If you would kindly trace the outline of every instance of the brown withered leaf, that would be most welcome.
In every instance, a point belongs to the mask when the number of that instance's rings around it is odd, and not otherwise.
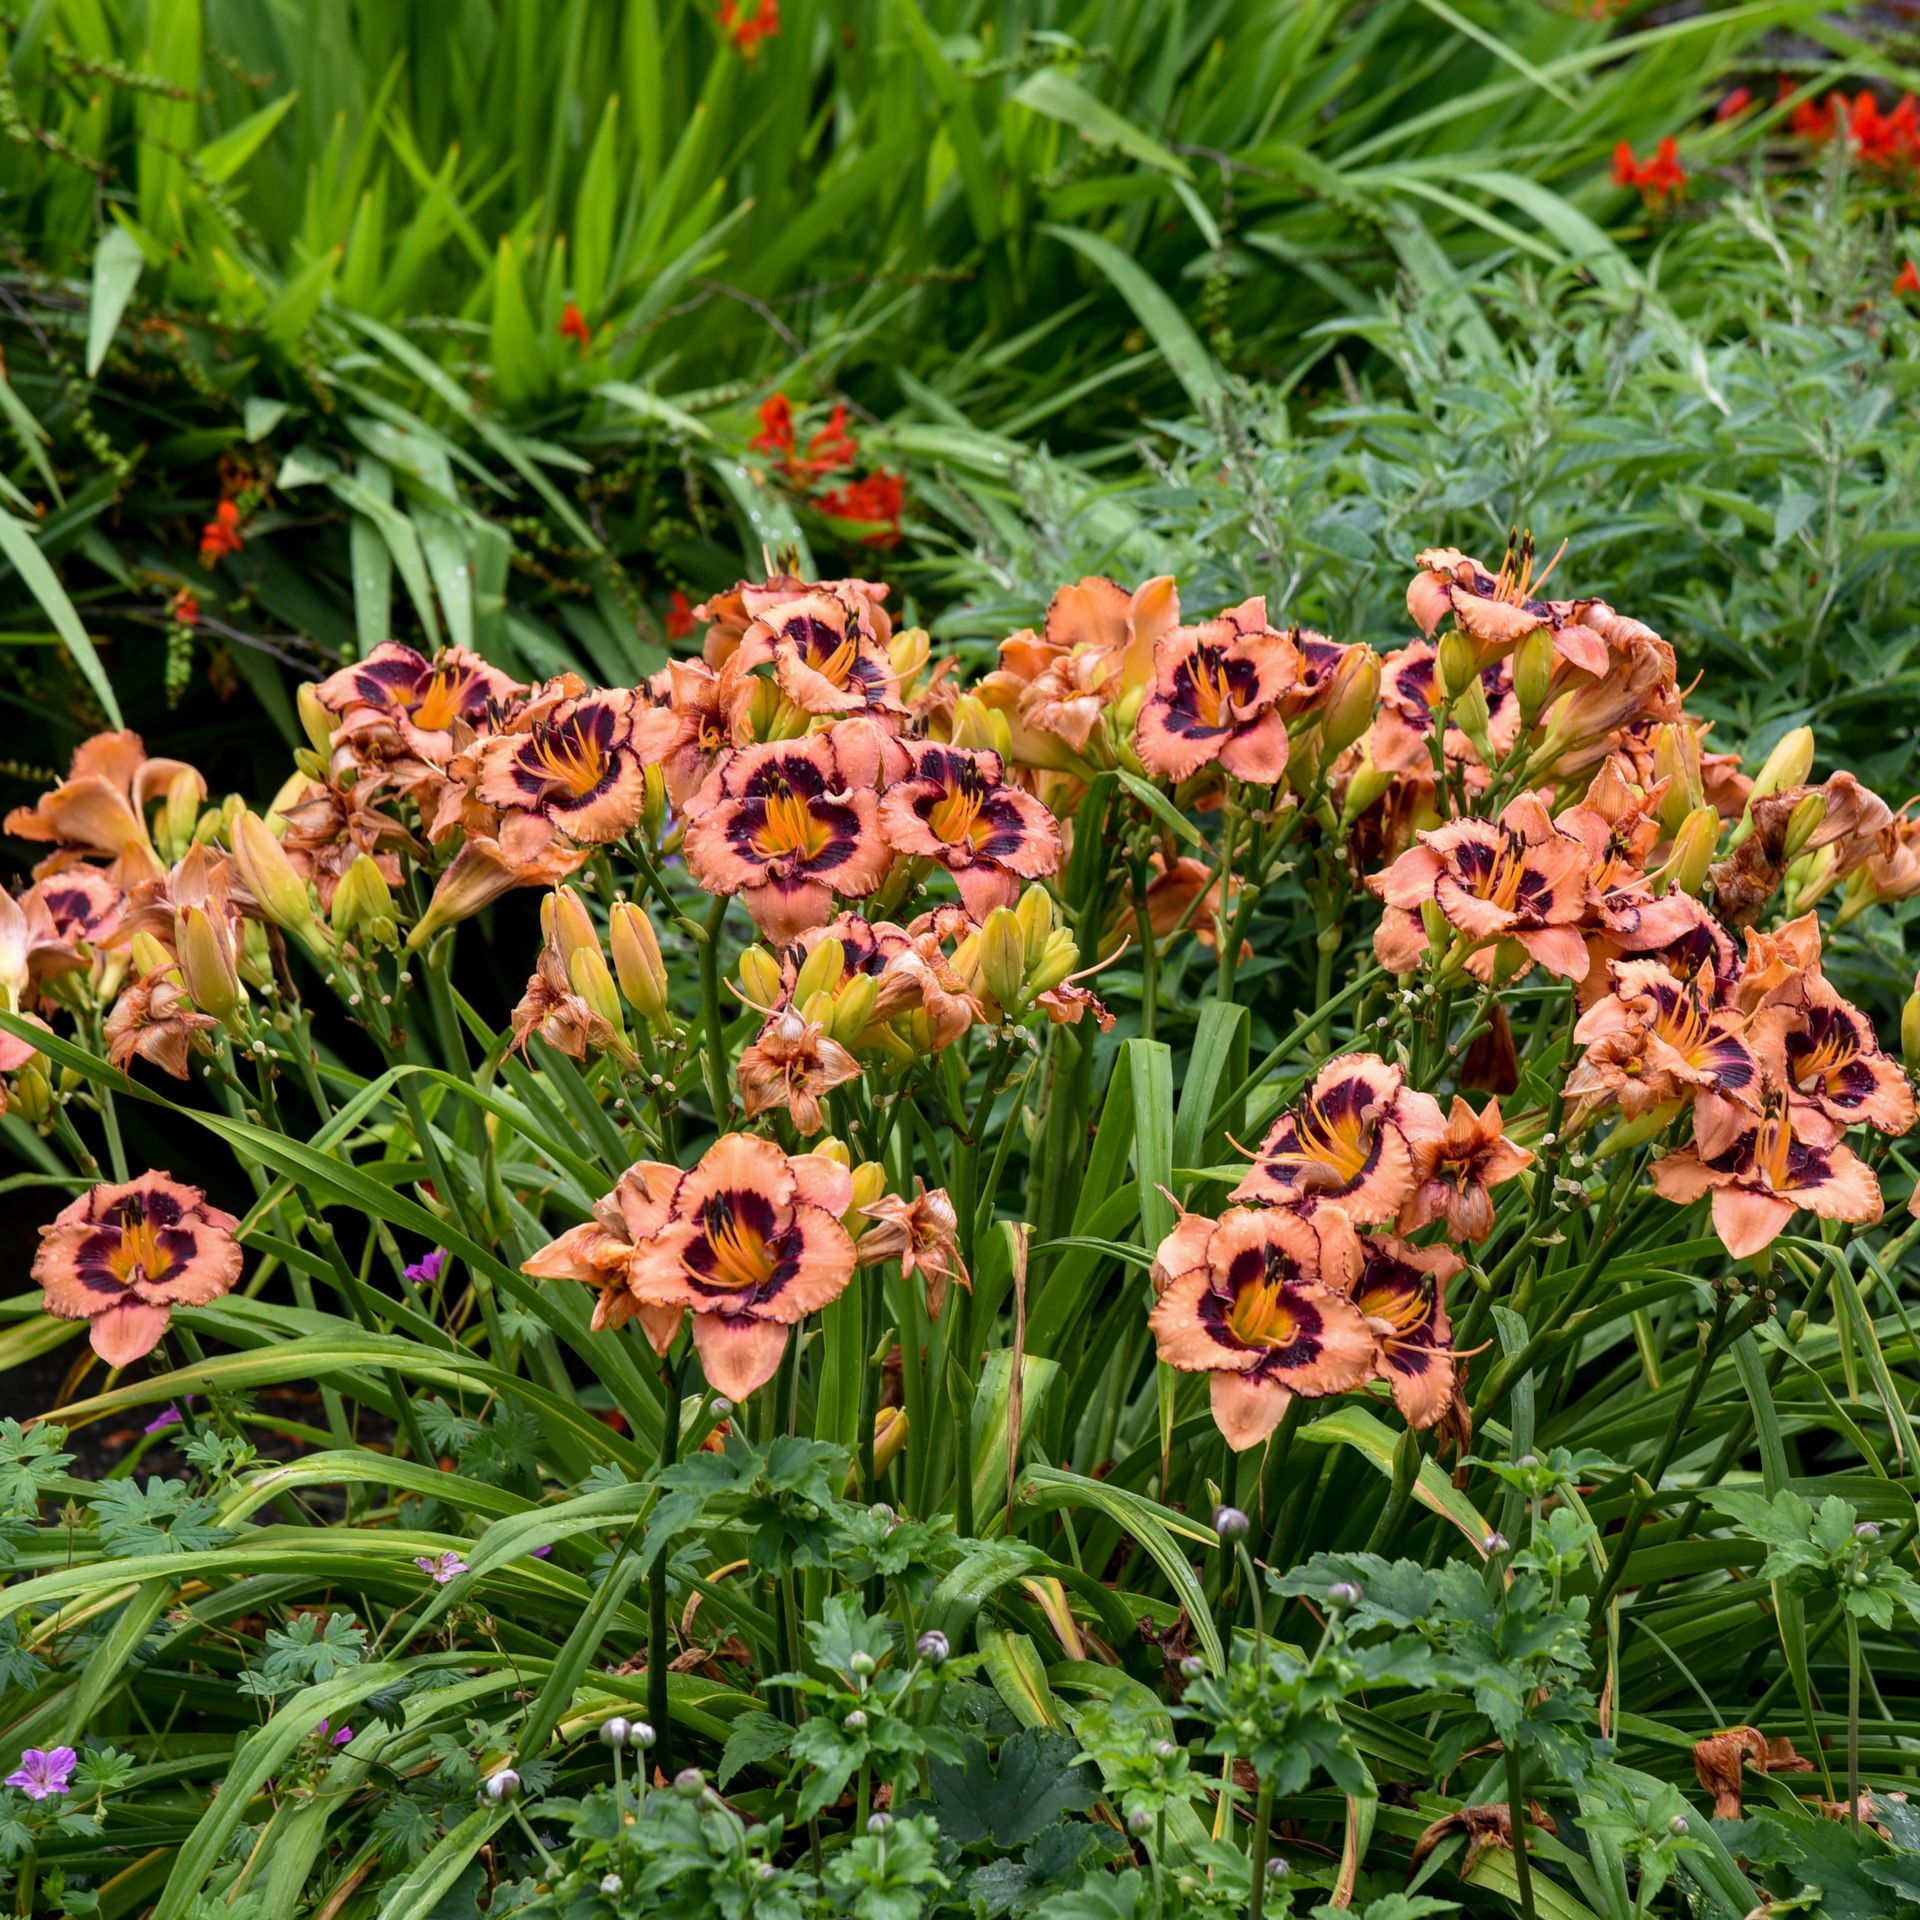
[[[1712,1794],[1714,1819],[1740,1819],[1743,1813],[1743,1771],[1749,1764],[1760,1773],[1813,1771],[1812,1763],[1797,1754],[1788,1738],[1767,1739],[1757,1728],[1743,1725],[1729,1728],[1696,1742],[1693,1750],[1696,1775],[1702,1789]]]
[[[1465,1834],[1468,1843],[1465,1858],[1459,1870],[1460,1878],[1469,1877],[1480,1855],[1491,1847],[1512,1851],[1512,1812],[1505,1802],[1459,1808],[1429,1825],[1416,1840],[1409,1863],[1414,1870],[1446,1839],[1456,1834]],[[1537,1802],[1528,1802],[1528,1817],[1535,1828],[1557,1838],[1557,1824]]]

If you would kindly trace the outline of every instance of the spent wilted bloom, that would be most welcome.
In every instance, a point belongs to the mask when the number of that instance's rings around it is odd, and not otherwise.
[[[522,1263],[522,1271],[535,1278],[574,1279],[599,1289],[591,1323],[593,1331],[618,1327],[636,1318],[656,1353],[667,1354],[685,1316],[680,1306],[650,1307],[630,1286],[636,1248],[668,1222],[672,1198],[681,1178],[680,1169],[665,1162],[637,1161],[621,1175],[612,1192],[593,1204],[593,1220],[569,1229]]]
[[[856,1246],[841,1220],[852,1202],[852,1180],[847,1166],[822,1154],[789,1155],[768,1141],[737,1132],[720,1138],[674,1188],[666,1223],[633,1250],[629,1285],[649,1307],[690,1310],[694,1343],[708,1381],[736,1403],[773,1378],[786,1348],[790,1326],[837,1298],[853,1274]]]
[[[1258,625],[1240,608],[1200,625],[1170,629],[1155,645],[1153,685],[1136,722],[1134,741],[1142,765],[1151,773],[1182,781],[1212,762],[1238,780],[1269,786],[1285,775],[1289,740],[1280,701],[1299,679],[1300,657],[1292,639],[1265,626],[1263,604]]]
[[[877,889],[894,857],[879,827],[877,796],[870,785],[856,785],[836,750],[837,729],[799,741],[748,746],[728,757],[689,806],[690,820],[683,846],[692,876],[712,894],[741,895],[756,924],[774,940],[787,940],[832,918],[835,894],[857,899]]]
[[[1445,1246],[1416,1248],[1390,1235],[1369,1235],[1362,1238],[1363,1263],[1350,1295],[1376,1341],[1375,1375],[1389,1385],[1396,1406],[1410,1427],[1424,1429],[1437,1425],[1453,1399],[1456,1385],[1451,1323],[1445,1307],[1445,1286],[1463,1270],[1464,1261]]]
[[[1817,1108],[1788,1094],[1784,1088],[1767,1086],[1757,1109],[1705,1092],[1694,1101],[1694,1143],[1657,1159],[1651,1170],[1656,1192],[1681,1205],[1710,1194],[1714,1228],[1730,1256],[1743,1259],[1766,1249],[1800,1209],[1824,1219],[1870,1224],[1882,1217],[1882,1197],[1874,1172],[1840,1140],[1839,1130]]]
[[[1452,1236],[1476,1242],[1486,1239],[1495,1223],[1491,1189],[1512,1179],[1533,1163],[1534,1155],[1505,1137],[1500,1105],[1493,1100],[1477,1115],[1463,1097],[1455,1094],[1441,1134],[1423,1133],[1411,1143],[1414,1189],[1400,1210],[1396,1224],[1401,1232],[1410,1232],[1444,1217]]]
[[[110,1063],[124,1072],[136,1057],[145,1059],[178,1080],[188,1078],[190,1050],[220,1026],[220,1021],[196,1008],[172,956],[162,951],[155,956],[156,964],[123,987],[104,1025]]]
[[[364,660],[344,668],[318,684],[314,694],[321,708],[339,719],[335,742],[380,744],[384,735],[426,761],[442,765],[456,749],[458,730],[487,731],[491,713],[525,696],[526,688],[476,654],[458,647],[446,648],[430,659],[402,643],[387,641],[374,648]]]
[[[819,1132],[826,1123],[820,1100],[838,1086],[861,1075],[861,1068],[850,1052],[818,1020],[809,1019],[792,1005],[775,1011],[757,1037],[742,1053],[736,1071],[745,1113],[750,1118],[777,1108],[784,1109],[803,1138]]]
[[[1375,938],[1376,957],[1393,972],[1411,972],[1426,956],[1430,946],[1420,910],[1431,901],[1447,923],[1474,948],[1465,962],[1480,978],[1492,976],[1496,943],[1514,943],[1523,950],[1519,964],[1537,962],[1561,977],[1579,980],[1588,970],[1588,952],[1579,930],[1586,914],[1587,851],[1580,839],[1557,828],[1537,796],[1525,793],[1508,804],[1496,821],[1466,816],[1417,835],[1417,844],[1367,884],[1388,905]]]
[[[17,1789],[36,1802],[68,1793],[77,1762],[77,1751],[68,1745],[48,1750],[29,1748],[22,1753],[19,1766],[5,1777],[4,1785]]]
[[[1366,1320],[1347,1295],[1360,1270],[1361,1245],[1345,1213],[1329,1205],[1309,1217],[1278,1207],[1235,1208],[1215,1220],[1186,1214],[1155,1252],[1157,1298],[1149,1318],[1161,1360],[1179,1370],[1209,1372],[1213,1418],[1230,1446],[1239,1451],[1258,1444],[1272,1432],[1296,1394],[1310,1398],[1350,1391],[1363,1383],[1374,1366],[1375,1342]]]
[[[923,1280],[930,1319],[940,1320],[950,1286],[955,1283],[971,1291],[972,1280],[958,1250],[958,1216],[945,1189],[926,1190],[924,1183],[916,1180],[917,1192],[912,1202],[890,1192],[860,1210],[869,1223],[857,1241],[860,1265],[898,1259],[903,1281],[918,1272]]]
[[[129,1182],[94,1186],[44,1226],[31,1274],[44,1290],[46,1310],[60,1317],[86,1320],[93,1350],[110,1365],[122,1368],[149,1351],[165,1332],[175,1306],[208,1304],[231,1290],[241,1272],[242,1252],[234,1236],[239,1220],[208,1203],[202,1190],[173,1181],[166,1173],[150,1171]]]
[[[1407,1087],[1402,1069],[1368,1053],[1338,1055],[1321,1068],[1298,1102],[1275,1122],[1262,1142],[1249,1173],[1233,1191],[1231,1199],[1313,1210],[1332,1202],[1357,1226],[1392,1221],[1418,1184],[1415,1144],[1444,1138],[1445,1127],[1438,1104],[1429,1094]]]
[[[1061,849],[1059,826],[1050,810],[1031,794],[1006,782],[1000,755],[991,751],[974,751],[928,742],[910,744],[911,773],[889,785],[879,803],[879,826],[896,852],[933,861],[951,873],[971,916],[982,922],[993,908],[1013,905],[1024,881],[1043,877],[1057,870]]]
[[[436,1555],[415,1557],[413,1564],[432,1579],[436,1585],[448,1585],[471,1569],[455,1550],[447,1550]]]

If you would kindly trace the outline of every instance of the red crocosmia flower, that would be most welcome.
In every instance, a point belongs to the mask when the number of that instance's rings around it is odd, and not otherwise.
[[[1723,122],[1736,118],[1747,111],[1753,105],[1754,95],[1749,87],[1742,85],[1730,91],[1716,107],[1715,118],[1716,122]]]
[[[741,675],[772,663],[777,683],[788,699],[808,714],[839,714],[874,708],[902,714],[898,678],[887,653],[874,633],[863,599],[825,583],[760,611],[747,627],[727,664]]]
[[[854,1270],[857,1249],[841,1218],[852,1206],[852,1179],[847,1167],[821,1154],[788,1155],[764,1139],[733,1132],[720,1138],[676,1185],[665,1224],[633,1252],[629,1283],[643,1304],[691,1311],[694,1343],[709,1384],[732,1400],[741,1401],[776,1374],[793,1324],[830,1303],[843,1291]]]
[[[46,1310],[59,1317],[88,1320],[92,1349],[111,1366],[123,1367],[150,1351],[165,1332],[174,1306],[205,1305],[229,1292],[238,1279],[242,1263],[235,1217],[206,1203],[204,1192],[151,1171],[128,1183],[96,1186],[69,1205],[42,1232],[31,1274],[44,1290]]]
[[[669,609],[665,624],[668,639],[679,639],[689,637],[696,631],[697,623],[692,609],[683,590],[675,589],[671,595]]]
[[[591,329],[577,304],[570,301],[565,304],[557,329],[560,338],[576,340],[584,357],[590,349],[592,336]]]
[[[721,31],[741,53],[751,59],[756,56],[761,41],[779,34],[781,24],[778,0],[720,0],[716,18]]]
[[[837,754],[832,731],[798,742],[761,744],[740,749],[724,761],[690,804],[684,851],[692,876],[710,893],[741,896],[757,925],[772,939],[786,941],[832,917],[834,895],[861,898],[879,887],[894,857],[879,828],[877,796],[870,786],[852,785]]]
[[[1608,670],[1608,649],[1604,637],[1583,618],[1594,602],[1544,601],[1537,594],[1559,558],[1534,575],[1535,547],[1530,533],[1511,540],[1499,572],[1490,576],[1478,561],[1451,548],[1425,550],[1416,556],[1417,574],[1407,590],[1407,607],[1423,635],[1430,638],[1447,614],[1476,642],[1476,664],[1482,668],[1511,653],[1520,640],[1544,626],[1550,630],[1556,656],[1587,674],[1604,677]]]
[[[1920,293],[1920,271],[1912,260],[1907,260],[1892,283],[1892,291],[1895,296],[1901,296]]]
[[[485,738],[477,744],[475,793],[482,802],[501,811],[500,846],[510,861],[532,860],[557,833],[580,845],[604,844],[619,838],[639,821],[644,801],[644,769],[631,741],[636,696],[629,689],[614,689],[532,705],[506,733]]]
[[[1794,106],[1787,122],[1792,135],[1812,143],[1821,143],[1834,137],[1839,130],[1840,110],[1844,103],[1844,96],[1830,93],[1823,99],[1807,99]],[[1796,91],[1792,81],[1783,74],[1778,83],[1776,99],[1783,102]]]
[[[1444,1217],[1452,1236],[1477,1243],[1489,1237],[1496,1213],[1490,1189],[1511,1180],[1532,1163],[1535,1155],[1504,1137],[1500,1105],[1494,1100],[1477,1116],[1464,1098],[1455,1094],[1441,1135],[1425,1134],[1411,1143],[1414,1178],[1417,1186],[1401,1208],[1396,1223],[1401,1232],[1410,1232]]]
[[[1537,796],[1524,793],[1505,808],[1496,822],[1467,816],[1416,836],[1418,843],[1367,884],[1389,906],[1374,940],[1377,957],[1394,972],[1413,971],[1427,954],[1427,935],[1418,910],[1430,899],[1465,940],[1480,943],[1466,962],[1479,978],[1492,978],[1497,943],[1517,942],[1530,960],[1567,979],[1581,980],[1590,962],[1578,929],[1586,914],[1587,851],[1580,839],[1557,829]]]
[[[795,439],[790,402],[784,393],[775,393],[762,402],[757,410],[761,428],[748,443],[752,450],[775,455],[789,455],[794,448]]]
[[[1447,1283],[1464,1269],[1462,1258],[1443,1246],[1415,1248],[1391,1236],[1368,1236],[1363,1239],[1363,1267],[1350,1295],[1377,1342],[1374,1374],[1389,1385],[1396,1406],[1411,1428],[1424,1429],[1437,1425],[1455,1396],[1455,1374],[1451,1324],[1443,1300]]]
[[[1234,1208],[1217,1221],[1186,1214],[1155,1252],[1157,1299],[1149,1317],[1161,1360],[1179,1370],[1210,1373],[1213,1418],[1231,1448],[1244,1451],[1271,1435],[1295,1395],[1315,1398],[1352,1391],[1373,1372],[1376,1342],[1361,1311],[1347,1296],[1362,1265],[1359,1239],[1344,1213],[1330,1206],[1309,1218],[1282,1208]]]
[[[1743,1033],[1743,1018],[1717,1008],[1712,965],[1683,978],[1655,958],[1611,962],[1612,991],[1589,1008],[1574,1027],[1574,1039],[1588,1050],[1568,1075],[1564,1089],[1568,1100],[1593,1106],[1613,1102],[1630,1118],[1665,1102],[1707,1089],[1751,1107],[1761,1087],[1760,1067]]]
[[[1694,1105],[1694,1144],[1664,1156],[1651,1169],[1656,1192],[1680,1205],[1711,1194],[1713,1227],[1731,1257],[1745,1259],[1769,1246],[1799,1209],[1822,1218],[1869,1225],[1881,1217],[1883,1202],[1874,1172],[1841,1142],[1838,1130],[1815,1106],[1795,1100],[1783,1088],[1767,1087],[1757,1111],[1713,1093],[1701,1093]]]
[[[168,601],[168,616],[171,621],[186,628],[197,627],[201,613],[198,600],[191,590],[183,587],[177,590]]]
[[[857,444],[847,429],[848,408],[843,404],[836,403],[825,426],[817,430],[809,439],[806,455],[789,461],[790,471],[797,477],[815,477],[852,467],[858,452]]]
[[[1644,162],[1637,161],[1629,144],[1623,141],[1616,146],[1611,177],[1616,186],[1638,188],[1647,207],[1656,207],[1680,196],[1684,191],[1688,177],[1679,161],[1676,137],[1669,135],[1660,140],[1652,155]]]
[[[995,906],[1012,906],[1023,882],[1050,874],[1058,868],[1061,846],[1058,824],[1043,802],[1006,782],[999,754],[921,742],[911,744],[912,775],[889,786],[879,803],[880,830],[899,853],[936,862],[951,873],[971,916],[982,922]]]
[[[1261,1144],[1254,1166],[1230,1196],[1233,1201],[1261,1202],[1310,1211],[1331,1202],[1357,1225],[1390,1222],[1414,1192],[1418,1177],[1413,1153],[1417,1142],[1442,1138],[1445,1125],[1433,1096],[1406,1087],[1402,1070],[1369,1053],[1337,1055],[1322,1068],[1298,1103],[1275,1123]]]
[[[455,728],[488,731],[491,710],[524,696],[526,688],[476,654],[456,647],[443,650],[431,660],[402,643],[382,642],[362,661],[339,670],[314,690],[321,706],[342,719],[338,736],[354,741],[370,735],[394,734],[414,753],[436,765],[444,763],[453,750]]]
[[[595,1332],[637,1319],[655,1351],[664,1356],[670,1349],[684,1317],[681,1308],[650,1306],[633,1293],[628,1281],[635,1248],[667,1223],[670,1201],[682,1175],[676,1166],[640,1160],[623,1173],[612,1192],[594,1204],[592,1221],[567,1230],[523,1263],[521,1270],[534,1278],[576,1280],[600,1289],[590,1325]]]
[[[1285,775],[1289,739],[1279,701],[1298,679],[1299,651],[1287,636],[1265,628],[1244,632],[1228,617],[1195,626],[1173,629],[1157,642],[1154,652],[1154,686],[1136,722],[1135,745],[1142,764],[1152,773],[1182,781],[1214,761],[1232,778],[1269,786]]]
[[[217,506],[214,517],[202,529],[199,559],[203,568],[212,569],[223,557],[243,551],[244,542],[240,531],[241,519],[239,507],[231,500],[223,500]]]
[[[1904,94],[1891,111],[1883,111],[1874,95],[1862,90],[1847,109],[1849,144],[1855,156],[1867,165],[1885,172],[1912,165],[1920,151],[1920,105],[1911,94]]]
[[[818,504],[824,512],[838,519],[870,524],[872,530],[863,535],[864,545],[889,548],[899,541],[899,521],[904,507],[904,482],[900,475],[881,469],[820,496]]]
[[[1870,1021],[1816,971],[1805,973],[1754,1016],[1751,1032],[1753,1049],[1772,1080],[1843,1128],[1865,1124],[1892,1135],[1905,1134],[1915,1122],[1914,1088],[1902,1068],[1882,1052]]]

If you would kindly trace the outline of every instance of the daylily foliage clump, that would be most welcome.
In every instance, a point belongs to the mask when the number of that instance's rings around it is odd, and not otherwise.
[[[1886,1210],[1913,1086],[1828,968],[1869,909],[1920,891],[1920,825],[1839,769],[1817,779],[1806,728],[1750,766],[1693,713],[1675,646],[1514,536],[1497,568],[1449,547],[1419,553],[1391,644],[1299,629],[1255,595],[1221,611],[1184,609],[1173,578],[1068,584],[980,671],[938,652],[881,582],[768,572],[691,609],[696,647],[634,686],[522,682],[471,653],[387,643],[301,692],[298,764],[258,810],[124,733],[91,740],[66,779],[5,823],[38,856],[29,885],[0,899],[5,1093],[71,1196],[43,1230],[33,1279],[113,1372],[86,1409],[171,1404],[222,1500],[242,1486],[248,1394],[279,1347],[349,1372],[383,1424],[400,1552],[364,1605],[421,1607],[408,1641],[467,1678],[514,1599],[501,1570],[566,1618],[511,1642],[545,1667],[427,1771],[479,1788],[540,1912],[637,1847],[811,1890],[904,1884],[927,1911],[985,1871],[958,1806],[1002,1709],[1078,1742],[1080,1797],[1121,1812],[1044,1872],[1152,1877],[1154,1912],[1278,1909],[1276,1822],[1326,1854],[1302,1882],[1352,1894],[1366,1847],[1352,1820],[1330,1840],[1312,1785],[1373,1794],[1346,1709],[1364,1693],[1436,1692],[1421,1860],[1452,1837],[1459,1877],[1581,1872],[1534,1795],[1617,1821],[1627,1773],[1594,1775],[1617,1732],[1619,1610],[1707,1370],[1787,1304],[1815,1300]],[[1699,1312],[1697,1370],[1650,1471],[1526,1446],[1535,1369],[1567,1362],[1631,1283],[1629,1314]],[[745,1827],[699,1772],[641,1843],[625,1833],[637,1786],[616,1771],[610,1825],[582,1802],[569,1842],[500,1824],[553,1770],[552,1744],[625,1703],[659,1761],[763,1779],[776,1824]],[[1330,1448],[1393,1490],[1371,1539],[1313,1529]],[[303,1766],[361,1767],[371,1718],[405,1775],[405,1714],[365,1714],[341,1691]],[[1417,1507],[1445,1530],[1438,1576],[1382,1562]],[[1267,1605],[1319,1594],[1318,1653],[1275,1642]],[[129,1158],[156,1108],[193,1186]],[[11,1594],[37,1644],[58,1644],[60,1594]],[[516,1001],[468,959],[477,938],[526,985]],[[460,1815],[435,1802],[421,1846],[455,1845]],[[1321,1589],[1314,1546],[1347,1549],[1347,1572]],[[1718,1524],[1691,1483],[1677,1531]],[[1191,1721],[1219,1768],[1184,1770]],[[331,1676],[284,1656],[285,1690]]]

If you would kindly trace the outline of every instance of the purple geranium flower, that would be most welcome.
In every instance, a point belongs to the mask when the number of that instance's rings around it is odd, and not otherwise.
[[[444,1586],[469,1570],[468,1564],[456,1552],[447,1551],[435,1556],[417,1556],[413,1563],[437,1583]]]
[[[345,1745],[354,1738],[354,1731],[350,1725],[344,1724],[336,1730],[331,1729],[329,1721],[323,1719],[316,1730],[319,1737],[328,1744],[336,1747]]]
[[[416,1285],[431,1286],[438,1283],[446,1258],[445,1250],[436,1248],[429,1251],[418,1261],[403,1268],[403,1278]]]
[[[162,1432],[183,1422],[183,1405],[189,1407],[196,1395],[187,1395],[183,1402],[171,1403],[142,1429],[148,1435]]]
[[[19,1789],[35,1802],[53,1796],[66,1794],[77,1762],[76,1750],[68,1746],[61,1746],[49,1751],[29,1747],[22,1755],[20,1767],[5,1778],[5,1785]]]

